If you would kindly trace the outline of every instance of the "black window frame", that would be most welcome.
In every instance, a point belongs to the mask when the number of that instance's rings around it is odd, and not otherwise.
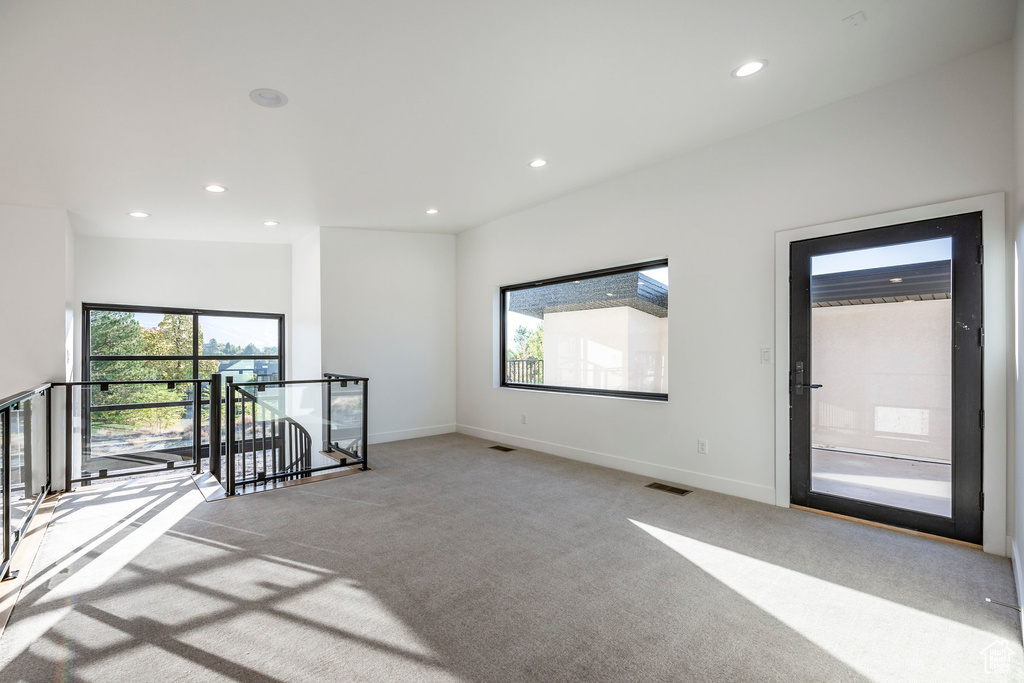
[[[82,373],[83,381],[91,381],[91,362],[119,360],[131,361],[176,360],[192,361],[192,380],[198,380],[199,362],[203,360],[250,360],[277,359],[280,382],[286,380],[285,359],[285,315],[280,313],[268,313],[135,305],[82,303]],[[165,315],[191,315],[193,324],[192,355],[152,356],[148,355],[116,356],[92,355],[91,350],[91,311],[105,311],[139,313]],[[278,352],[274,355],[214,355],[204,356],[200,352],[198,329],[200,316],[213,316],[243,318],[268,319],[278,321]],[[142,404],[132,407],[146,407]]]
[[[554,385],[545,385],[509,382],[507,376],[507,310],[506,296],[509,292],[525,290],[552,285],[561,284],[619,274],[636,272],[669,266],[669,258],[663,258],[632,264],[612,267],[509,285],[499,287],[499,330],[500,340],[499,349],[500,387],[555,393],[587,395],[636,399],[664,402],[668,401],[669,393],[642,392],[636,391],[595,389]]]

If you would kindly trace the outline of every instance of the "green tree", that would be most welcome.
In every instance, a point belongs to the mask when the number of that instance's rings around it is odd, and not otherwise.
[[[221,355],[223,348],[223,344],[218,343],[215,338],[211,338],[208,342],[201,344],[202,352],[205,355]]]
[[[543,347],[543,323],[532,330],[523,325],[521,325],[517,328],[513,338],[513,348],[508,350],[509,360],[538,359],[542,360],[544,358]]]

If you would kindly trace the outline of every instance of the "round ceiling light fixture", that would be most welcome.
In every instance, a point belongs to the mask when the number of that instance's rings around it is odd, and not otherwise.
[[[733,70],[731,75],[735,78],[743,78],[754,74],[762,70],[768,64],[768,60],[764,59],[760,59],[745,63]]]
[[[529,165],[533,168],[540,168],[546,166],[548,162],[545,159],[539,158],[532,161]]]
[[[431,209],[427,209],[425,213],[429,215],[435,215],[439,213],[439,210],[435,208],[429,208]]]
[[[274,227],[279,225],[278,221],[269,220],[264,222],[263,221],[263,225],[269,227]]]
[[[282,107],[288,103],[288,97],[283,93],[277,90],[269,88],[260,88],[254,90],[249,93],[249,98],[256,104],[263,107],[272,108],[277,108]]]
[[[214,193],[221,193],[225,192],[227,188],[220,185],[212,184],[211,185],[207,185],[204,189],[209,192]]]
[[[139,211],[128,212],[128,216],[135,218],[146,218],[150,217],[150,213]]]

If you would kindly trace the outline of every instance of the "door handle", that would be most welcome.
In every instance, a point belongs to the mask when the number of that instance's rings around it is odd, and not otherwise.
[[[794,387],[796,395],[803,395],[805,389],[815,389],[822,388],[823,385],[819,384],[804,384],[804,362],[797,362],[796,364],[794,376]]]

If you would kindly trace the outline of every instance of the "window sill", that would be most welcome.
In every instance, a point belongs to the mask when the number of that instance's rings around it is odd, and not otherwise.
[[[589,397],[622,399],[663,404],[669,401],[668,394],[647,394],[639,392],[625,392],[578,389],[567,387],[535,385],[513,384],[500,384],[498,389],[507,389],[530,392],[548,393]]]

